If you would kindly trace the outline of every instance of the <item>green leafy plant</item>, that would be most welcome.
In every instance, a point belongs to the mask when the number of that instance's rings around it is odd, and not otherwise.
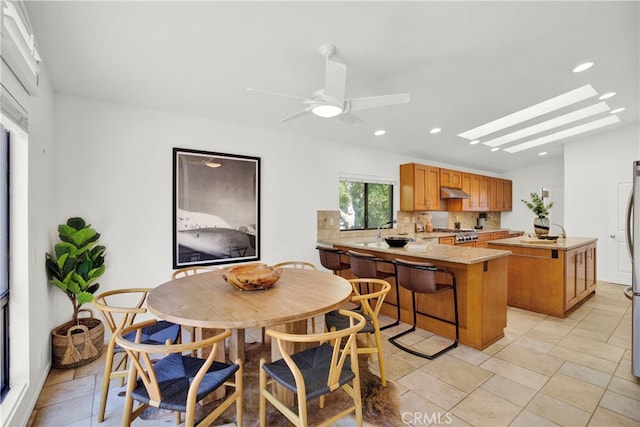
[[[58,231],[60,242],[55,245],[53,254],[46,253],[46,267],[49,283],[61,289],[68,297],[74,307],[73,322],[77,321],[81,305],[93,301],[93,294],[99,289],[99,283],[94,283],[105,271],[104,259],[105,247],[97,244],[100,234],[81,218],[72,216],[66,223],[58,225]]]
[[[543,200],[539,196],[537,193],[530,193],[531,201],[526,200],[522,198],[522,201],[534,214],[540,218],[546,217],[549,213],[549,209],[551,209],[553,205],[553,202],[548,203],[550,204],[545,205]]]

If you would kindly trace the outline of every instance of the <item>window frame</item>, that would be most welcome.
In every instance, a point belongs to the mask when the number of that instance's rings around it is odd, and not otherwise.
[[[4,210],[4,215],[0,215],[0,232],[6,236],[4,239],[0,239],[0,244],[2,244],[0,262],[4,265],[3,273],[0,280],[4,285],[0,287],[0,346],[1,350],[0,359],[0,402],[4,401],[10,389],[10,338],[9,334],[10,326],[9,310],[10,256],[10,199],[9,195],[10,187],[10,133],[4,126],[0,125],[0,145],[1,143],[0,152],[2,155],[0,159],[0,166],[6,166],[0,169],[2,176],[0,180],[0,200],[0,209]]]
[[[339,212],[342,213],[342,204],[340,198],[340,192],[343,182],[356,183],[363,184],[363,227],[353,228],[343,228],[342,219],[340,220],[339,231],[356,231],[373,230],[377,229],[379,225],[385,224],[393,220],[394,216],[394,191],[395,183],[390,181],[365,178],[357,178],[345,176],[341,176],[339,179],[339,197],[338,204]],[[371,185],[384,185],[389,187],[389,193],[388,197],[389,209],[387,218],[382,220],[381,224],[370,224],[370,202],[369,204],[370,188]]]

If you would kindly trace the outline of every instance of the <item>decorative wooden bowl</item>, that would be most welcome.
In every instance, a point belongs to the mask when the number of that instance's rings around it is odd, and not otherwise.
[[[235,288],[246,291],[263,290],[271,288],[279,279],[283,269],[270,266],[263,263],[251,263],[224,269],[223,274],[224,279]]]

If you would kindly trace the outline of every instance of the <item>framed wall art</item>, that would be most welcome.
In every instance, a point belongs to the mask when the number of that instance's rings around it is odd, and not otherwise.
[[[197,265],[209,265],[239,262],[256,261],[260,259],[260,158],[238,155],[177,148],[173,148],[173,269]]]

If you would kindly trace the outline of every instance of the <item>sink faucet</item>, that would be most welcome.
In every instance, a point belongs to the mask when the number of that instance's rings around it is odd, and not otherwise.
[[[382,239],[381,236],[381,228],[386,228],[390,225],[392,225],[398,221],[394,220],[393,220],[383,224],[378,225],[376,238],[378,242],[379,241]]]
[[[555,223],[552,223],[552,225],[555,225],[561,229],[563,231],[560,234],[560,238],[565,239],[566,239],[566,232],[564,228],[559,224]]]

